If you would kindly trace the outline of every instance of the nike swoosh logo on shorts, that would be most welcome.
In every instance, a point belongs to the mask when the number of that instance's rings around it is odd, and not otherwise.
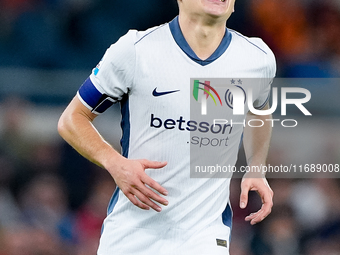
[[[155,97],[162,96],[168,94],[174,93],[180,91],[180,90],[167,91],[161,92],[157,92],[156,89],[157,91],[157,87],[153,90],[152,95]]]

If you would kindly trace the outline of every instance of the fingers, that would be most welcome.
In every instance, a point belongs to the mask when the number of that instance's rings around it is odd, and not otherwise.
[[[256,179],[254,180],[249,180],[246,182],[241,184],[241,190],[240,207],[242,208],[241,203],[242,205],[243,198],[245,202],[248,198],[248,194],[249,190],[256,190],[261,198],[262,202],[262,206],[260,210],[255,213],[252,213],[244,219],[247,221],[250,221],[251,225],[253,225],[260,222],[266,218],[271,212],[273,204],[273,192],[268,184],[267,180],[265,179]]]
[[[150,188],[146,187],[144,183],[140,182],[139,184],[134,184],[127,190],[122,190],[123,192],[132,203],[138,207],[145,210],[149,210],[151,206],[151,208],[158,212],[159,212],[163,209],[159,206],[154,202],[157,202],[166,206],[168,205],[168,201],[164,198],[160,196],[150,189]]]
[[[258,190],[258,192],[261,198],[263,203],[258,215],[257,216],[257,217],[252,220],[253,224],[260,222],[270,214],[273,206],[273,194],[272,190],[268,187],[269,188],[261,190],[263,189]]]
[[[145,184],[147,185],[158,192],[166,196],[168,195],[168,194],[167,190],[147,175],[145,173],[142,177],[141,181]],[[139,161],[145,169],[149,168],[156,169],[161,168],[167,165],[167,162],[150,161],[145,159],[141,159],[143,160],[139,160]],[[161,203],[164,204],[163,202],[158,199],[161,198],[161,197],[154,193],[154,195],[156,195],[153,199],[156,201]]]
[[[262,206],[260,210],[255,213],[252,213],[244,219],[247,221],[250,221],[250,224],[253,225],[254,225],[262,221],[271,213],[272,203],[273,202],[265,202]]]
[[[156,193],[148,187],[143,184],[136,188],[142,193],[142,194],[151,199],[157,202],[166,206],[168,205],[168,201],[163,197],[162,197]],[[146,184],[157,191],[160,190],[163,192],[159,192],[165,194],[163,195],[167,195],[167,191],[161,186],[151,178],[149,176],[145,175],[142,179],[142,182]]]
[[[125,194],[126,196],[133,204],[141,209],[145,210],[149,210],[151,208],[145,204],[144,204],[131,193],[127,193],[129,194]]]
[[[125,170],[128,174],[116,178],[116,182],[128,199],[136,206],[144,210],[148,210],[151,208],[158,212],[160,212],[162,209],[157,203],[167,206],[168,205],[168,201],[157,193],[158,192],[163,195],[168,195],[168,191],[145,173],[145,169],[150,168],[158,169],[164,167],[168,162],[163,162],[151,161],[144,159],[142,160],[128,161],[132,163]]]
[[[156,169],[161,168],[167,165],[167,162],[152,161],[144,159],[142,159],[138,161],[143,165],[144,169],[149,169],[147,168]]]
[[[137,197],[139,201],[143,203],[143,208],[146,204],[148,206],[146,207],[151,207],[153,209],[158,212],[161,212],[162,210],[162,208],[150,200],[148,196],[145,195],[141,192],[137,190],[135,192],[135,196]]]
[[[240,204],[241,205],[239,205],[241,209],[243,209],[247,206],[248,200],[248,195],[250,188],[250,186],[246,184],[247,183],[243,181],[245,180],[242,180],[241,187]]]
[[[262,206],[259,212],[260,212],[258,216],[259,217],[254,218],[253,222],[255,224],[261,221],[268,216],[271,212],[273,205],[273,192],[270,187],[266,179],[263,179],[265,184],[266,185],[258,189],[258,192],[262,200]]]
[[[166,196],[168,195],[168,191],[158,183],[147,175],[146,174],[142,176],[141,181],[145,184],[149,186],[149,187]],[[153,198],[154,200],[163,204],[161,201],[159,201],[157,197],[162,198],[156,194],[157,193],[151,192],[157,196],[154,198]]]
[[[263,202],[261,209],[255,213],[250,214],[250,215],[245,218],[246,221],[250,221],[250,224],[253,225],[254,225],[264,220],[271,212],[272,207],[273,203],[271,202],[265,202],[264,204]]]

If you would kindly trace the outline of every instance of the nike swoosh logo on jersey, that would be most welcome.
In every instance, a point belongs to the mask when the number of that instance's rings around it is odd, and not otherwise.
[[[168,94],[174,93],[180,91],[180,90],[167,91],[161,92],[157,92],[156,89],[157,91],[157,87],[153,90],[152,95],[155,97],[162,96]]]

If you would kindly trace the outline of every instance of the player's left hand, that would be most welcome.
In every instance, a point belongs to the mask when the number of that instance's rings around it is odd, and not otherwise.
[[[266,177],[253,177],[246,173],[243,178],[241,184],[240,206],[243,210],[247,206],[248,202],[248,195],[249,191],[257,191],[257,192],[261,198],[262,202],[262,206],[260,210],[254,213],[252,213],[245,218],[246,221],[250,221],[251,225],[258,223],[265,219],[271,212],[273,204],[273,192],[268,183]]]

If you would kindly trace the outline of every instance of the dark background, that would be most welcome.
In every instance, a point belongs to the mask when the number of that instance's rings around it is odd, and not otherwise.
[[[85,255],[95,254],[107,205],[115,185],[110,176],[103,170],[83,159],[58,136],[56,128],[58,118],[79,87],[99,61],[107,48],[130,29],[143,30],[172,20],[178,13],[176,0],[117,1],[113,0],[0,0],[0,255],[67,254]],[[311,90],[312,100],[307,105],[314,115],[308,119],[295,109],[291,109],[289,118],[295,118],[302,124],[294,130],[275,126],[268,162],[273,165],[308,164],[316,163],[335,164],[340,162],[339,111],[339,88],[335,79],[329,84],[329,78],[338,78],[340,73],[340,1],[310,0],[287,0],[283,1],[267,0],[236,0],[235,12],[228,22],[228,26],[248,36],[259,36],[271,47],[277,58],[278,69],[277,76],[285,78],[323,78],[322,82],[293,84]],[[259,208],[260,202],[255,194],[251,193],[252,201],[245,210],[238,209],[239,187],[240,179],[233,180],[231,188],[234,220],[231,255],[257,255],[340,254],[339,240],[340,236],[340,190],[339,179],[320,179],[312,177],[308,178],[269,179],[275,193],[273,213],[262,223],[253,227],[244,221],[245,216]],[[118,108],[114,107],[95,122],[98,129],[118,150],[120,137]],[[241,150],[239,164],[244,163],[244,156]]]

